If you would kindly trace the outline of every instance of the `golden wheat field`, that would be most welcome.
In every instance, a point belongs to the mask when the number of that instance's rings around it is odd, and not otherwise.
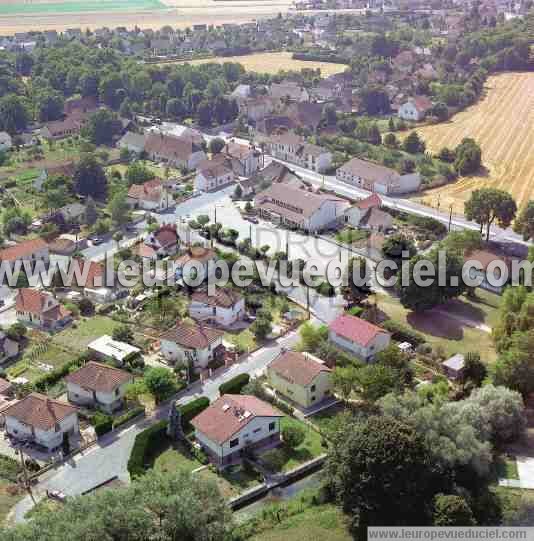
[[[484,176],[461,178],[453,184],[425,192],[424,197],[418,199],[435,207],[439,196],[441,207],[452,204],[455,212],[463,213],[463,204],[469,197],[472,190],[482,187],[493,187],[509,191],[517,201],[518,206],[524,206],[530,199],[534,199],[534,73],[508,73],[490,77],[487,82],[484,96],[478,103],[466,110],[457,114],[447,123],[423,127],[417,130],[426,142],[429,149],[435,153],[445,146],[451,148],[458,144],[464,137],[473,137],[482,147],[482,159],[487,171]]]
[[[320,69],[322,77],[327,77],[331,75],[345,71],[347,65],[327,62],[312,61],[294,60],[291,52],[278,52],[274,53],[260,53],[243,56],[219,57],[195,60],[188,62],[194,65],[216,62],[220,63],[229,62],[236,62],[242,64],[247,71],[253,71],[262,73],[275,74],[282,70],[294,70],[298,71],[304,68]]]

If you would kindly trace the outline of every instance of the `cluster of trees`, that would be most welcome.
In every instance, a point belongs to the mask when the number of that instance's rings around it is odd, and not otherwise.
[[[149,539],[187,539],[193,541],[214,541],[227,538],[232,527],[231,513],[214,482],[205,481],[184,470],[160,473],[152,471],[134,481],[126,488],[102,491],[93,495],[71,498],[59,509],[51,511],[46,508],[34,512],[31,520],[19,526],[1,530],[0,537],[6,541],[19,541],[33,539],[48,541],[60,539],[127,539],[142,541]]]
[[[350,520],[350,528],[355,539],[366,539],[368,526],[383,525],[385,516],[391,526],[412,525],[458,526],[499,524],[501,519],[500,508],[492,492],[488,490],[493,447],[501,442],[519,437],[525,429],[524,407],[520,395],[505,388],[490,385],[472,393],[469,398],[456,402],[448,402],[445,397],[434,396],[432,401],[413,393],[401,395],[389,394],[379,401],[379,411],[370,416],[345,416],[331,435],[332,443],[326,465],[326,486],[329,496],[340,504]]]

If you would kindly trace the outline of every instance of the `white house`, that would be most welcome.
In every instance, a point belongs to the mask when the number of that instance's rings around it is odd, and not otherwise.
[[[133,382],[134,377],[130,373],[108,365],[92,361],[90,361],[78,370],[65,376],[65,381],[67,385],[67,393],[69,401],[80,406],[99,408],[108,413],[110,413],[122,407],[127,385]]]
[[[5,152],[11,149],[12,145],[12,139],[10,135],[6,132],[0,132],[0,152]]]
[[[194,181],[195,189],[197,190],[209,192],[225,187],[234,182],[235,178],[233,170],[223,161],[217,160],[208,160],[199,164],[197,174]]]
[[[375,193],[368,197],[359,201],[350,207],[345,212],[345,223],[353,227],[372,230],[381,232],[390,229],[393,225],[393,217],[380,209],[382,202],[378,195]]]
[[[207,158],[200,145],[193,141],[193,139],[188,137],[177,137],[161,133],[159,134],[149,134],[146,140],[144,149],[151,160],[166,162],[175,167],[185,167],[191,170],[195,169],[199,164]]]
[[[255,197],[255,207],[263,218],[268,219],[275,223],[312,232],[325,229],[334,225],[343,218],[343,214],[349,206],[349,202],[330,194],[316,193],[296,186],[283,183],[275,183]]]
[[[127,201],[130,207],[136,209],[160,211],[173,206],[174,202],[172,195],[159,179],[155,179],[141,184],[135,184],[131,185],[128,191]]]
[[[198,323],[192,324],[190,323],[180,322],[173,328],[162,334],[160,338],[160,350],[164,358],[173,363],[191,363],[194,369],[199,370],[207,368],[210,360],[219,360],[223,358],[225,354],[225,348],[223,344],[223,331]]]
[[[121,365],[129,359],[140,354],[142,350],[128,343],[115,340],[108,335],[103,335],[96,339],[87,345],[88,350],[93,353],[101,360],[113,361]]]
[[[195,292],[192,296],[189,311],[190,316],[197,321],[212,325],[228,328],[245,316],[245,301],[242,295],[236,291],[228,288],[218,288],[214,295],[210,295],[206,292],[202,291]]]
[[[383,329],[373,324],[355,316],[345,314],[341,315],[329,325],[329,341],[366,362],[372,362],[376,354],[388,347],[391,339],[390,333]]]
[[[29,441],[42,446],[51,451],[56,449],[62,445],[64,434],[73,435],[79,434],[79,429],[77,408],[67,403],[51,399],[47,396],[36,393],[31,393],[13,405],[2,411],[7,434],[20,441]]]
[[[332,153],[328,150],[313,144],[306,143],[304,138],[292,133],[284,133],[284,134],[272,136],[265,141],[268,153],[275,158],[284,161],[321,173],[327,170],[331,166],[333,157]]]
[[[62,305],[51,295],[44,292],[28,288],[22,288],[18,290],[16,301],[16,315],[18,320],[23,323],[40,328],[44,330],[53,331],[59,330],[67,325],[72,321],[71,312]]]
[[[315,406],[331,396],[332,390],[331,371],[322,360],[308,353],[297,352],[288,350],[280,353],[267,367],[267,376],[270,386],[277,392],[302,408],[306,409]]]
[[[283,416],[269,404],[253,396],[245,395],[227,395],[222,396],[192,420],[191,423],[195,429],[195,437],[197,441],[213,463],[221,468],[241,462],[245,451],[252,451],[259,452],[275,447],[281,443],[280,434],[280,421]]]
[[[228,160],[235,175],[242,177],[249,177],[259,169],[261,162],[261,152],[253,146],[242,145],[231,141],[226,144],[221,154]]]
[[[380,193],[385,195],[390,194],[400,194],[413,192],[418,190],[421,184],[421,180],[420,175],[416,173],[401,175],[396,171],[382,165],[358,158],[354,158],[336,170],[336,178],[341,181],[374,192]]]
[[[175,254],[179,248],[180,244],[180,238],[177,232],[177,228],[176,224],[162,224],[158,229],[148,234],[144,242],[145,245],[152,248],[157,256],[161,257]]]
[[[399,108],[398,113],[399,118],[406,120],[417,121],[423,120],[428,112],[432,107],[432,103],[430,99],[425,96],[416,96],[403,103]]]

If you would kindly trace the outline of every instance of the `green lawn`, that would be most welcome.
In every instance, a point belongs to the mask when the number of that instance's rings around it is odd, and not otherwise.
[[[236,334],[230,333],[225,333],[224,339],[233,344],[236,348],[239,353],[244,352],[250,351],[256,348],[257,344],[256,339],[254,335],[248,328]]]
[[[273,524],[272,527],[257,535],[251,538],[252,541],[289,541],[293,540],[304,541],[349,541],[352,539],[344,525],[344,518],[342,512],[332,505],[322,505],[320,506],[312,507],[301,513],[284,519],[279,524]]]
[[[4,480],[0,478],[0,526],[3,524],[8,514],[14,505],[20,500],[24,497],[24,493],[19,490],[15,493],[10,493],[10,489],[8,492],[8,487],[13,487],[13,483]]]
[[[171,472],[180,469],[185,469],[189,471],[192,471],[200,467],[201,465],[184,447],[177,444],[174,447],[167,443],[160,449],[154,449],[152,453],[152,458],[149,462],[153,461],[153,469],[164,472]]]
[[[377,299],[379,309],[391,319],[408,326],[424,336],[426,341],[435,348],[441,345],[446,356],[451,356],[457,353],[466,354],[470,352],[480,352],[482,361],[488,364],[495,361],[496,355],[491,335],[481,330],[465,325],[443,315],[432,312],[416,314],[405,309],[397,299],[388,295],[378,294]],[[466,305],[466,310],[470,307],[463,298],[459,300]],[[489,324],[481,317],[480,322]]]
[[[498,478],[511,479],[519,479],[517,464],[516,459],[504,456],[499,458],[496,462],[496,471]]]
[[[281,428],[283,432],[284,427],[292,425],[300,427],[305,431],[306,437],[303,443],[295,449],[291,449],[282,443],[279,447],[260,455],[262,460],[271,471],[288,471],[324,453],[325,449],[321,446],[322,437],[319,433],[308,425],[302,422],[292,418],[284,417],[281,422]]]
[[[335,237],[338,242],[350,245],[350,244],[357,243],[364,241],[368,239],[370,235],[370,231],[348,228],[346,228],[336,233]]]
[[[205,480],[210,480],[215,482],[224,498],[229,499],[237,496],[255,486],[259,485],[262,481],[261,477],[257,472],[249,470],[243,467],[234,467],[219,473],[206,468],[197,474]]]
[[[89,1],[80,1],[49,3],[25,4],[18,3],[14,4],[0,4],[0,15],[58,14],[71,13],[102,12],[113,11],[136,10],[152,10],[165,9],[166,5],[158,0],[93,0]]]
[[[84,351],[89,343],[103,335],[111,335],[114,329],[120,326],[120,323],[104,316],[95,316],[90,318],[77,320],[71,326],[64,330],[53,336],[52,342],[64,347],[69,348],[75,351]]]
[[[309,418],[309,421],[313,423],[321,432],[327,436],[337,426],[337,422],[342,418],[343,414],[349,411],[341,404],[337,404],[316,414]]]

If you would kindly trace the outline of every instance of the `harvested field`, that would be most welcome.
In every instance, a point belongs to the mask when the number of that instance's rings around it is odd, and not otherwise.
[[[225,23],[245,23],[256,19],[275,16],[280,12],[285,13],[292,4],[292,0],[234,0],[226,1],[204,0],[121,0],[117,3],[110,0],[92,0],[85,2],[78,0],[67,1],[55,0],[39,0],[30,4],[20,0],[0,0],[0,35],[5,35],[32,30],[42,30],[55,29],[59,31],[74,27],[94,29],[105,26],[111,28],[118,26],[158,29],[166,25],[181,28],[189,27],[195,24],[208,24],[219,25]],[[84,7],[75,12],[69,7],[53,8],[49,6],[68,6],[70,4]],[[115,5],[124,5],[130,3],[127,7],[118,9],[111,6]],[[153,4],[163,4],[160,8],[149,7]],[[40,11],[31,11],[36,5]]]
[[[237,62],[243,65],[247,71],[252,71],[264,73],[275,74],[282,70],[300,70],[304,68],[311,68],[315,69],[320,68],[322,76],[326,77],[346,70],[347,66],[343,64],[324,62],[293,60],[291,52],[278,52],[276,53],[260,53],[243,56],[223,57],[219,57],[190,61],[189,63],[196,65],[214,62],[222,63],[227,62]]]
[[[472,137],[481,145],[484,165],[486,170],[482,176],[461,178],[455,183],[426,192],[423,197],[417,198],[425,203],[435,207],[439,196],[442,209],[452,204],[455,212],[463,214],[463,206],[473,190],[482,187],[493,187],[505,190],[511,193],[520,207],[525,205],[530,199],[534,199],[534,155],[532,151],[534,144],[534,73],[508,73],[490,77],[487,82],[485,96],[475,105],[453,117],[451,121],[433,126],[425,126],[417,130],[427,143],[427,147],[435,153],[445,146],[451,148],[458,144],[464,137]]]

